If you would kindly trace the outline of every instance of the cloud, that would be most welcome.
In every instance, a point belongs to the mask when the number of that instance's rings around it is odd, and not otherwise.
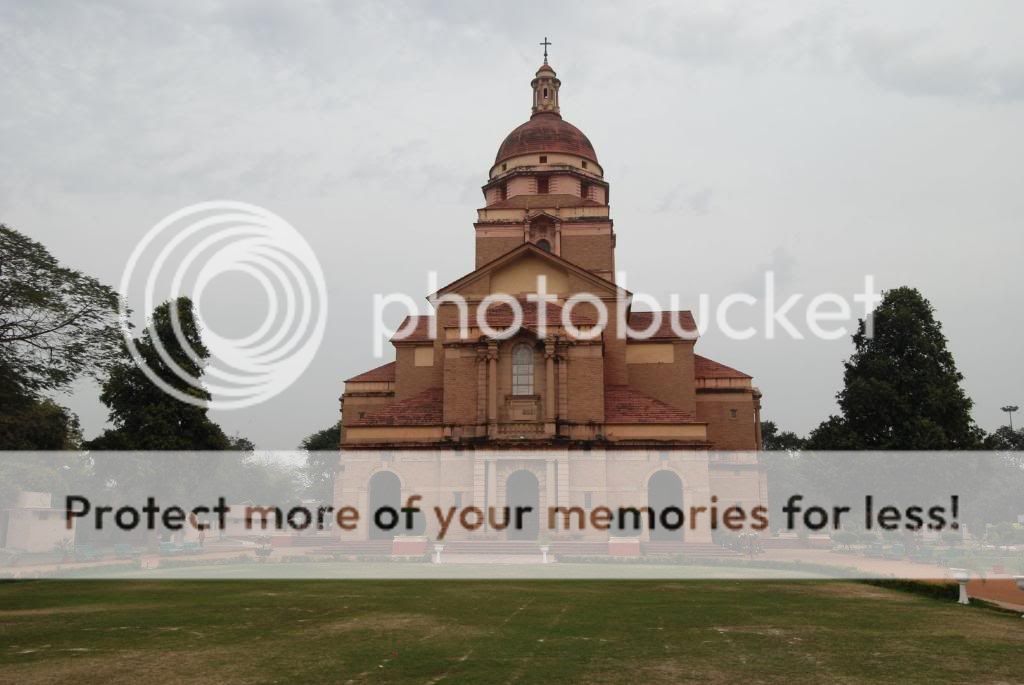
[[[1018,38],[1009,27],[1024,20],[1008,11],[1002,26],[985,24],[979,29],[958,31],[951,27],[970,17],[935,15],[944,18],[930,25],[932,2],[918,9],[917,21],[895,20],[878,7],[875,14],[843,4],[771,6],[771,11],[753,10],[746,4],[720,3],[710,7],[661,6],[650,9],[639,23],[627,24],[620,39],[663,60],[687,65],[690,69],[731,67],[757,71],[782,67],[830,79],[862,76],[884,89],[912,97],[927,97],[1013,103],[1024,99],[1024,60],[1016,46]],[[998,45],[1014,46],[999,51]]]
[[[878,86],[909,96],[922,96],[1012,103],[1024,99],[1024,60],[995,60],[982,45],[959,51],[941,45],[934,36],[918,32],[890,32],[874,30],[860,30],[849,33],[845,42],[850,64]]]
[[[767,259],[756,266],[751,274],[740,283],[737,292],[748,293],[760,297],[765,295],[765,278],[768,271],[773,272],[776,289],[781,292],[786,291],[793,282],[796,275],[798,262],[794,255],[784,246],[779,246],[774,248]]]
[[[709,187],[702,187],[696,190],[688,190],[686,185],[680,185],[664,195],[657,205],[655,211],[661,213],[686,211],[698,216],[705,216],[710,212],[713,190]]]

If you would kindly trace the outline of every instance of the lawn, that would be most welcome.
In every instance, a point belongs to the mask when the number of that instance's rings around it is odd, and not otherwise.
[[[208,682],[586,682],[712,683],[891,682],[1024,682],[1024,621],[1013,615],[863,584],[838,581],[311,581],[41,581],[0,583],[0,683],[139,683],[150,685],[187,679]]]

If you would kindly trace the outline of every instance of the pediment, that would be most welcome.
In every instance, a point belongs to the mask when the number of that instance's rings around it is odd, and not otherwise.
[[[482,297],[496,293],[505,293],[513,296],[537,291],[537,278],[543,275],[547,282],[547,291],[565,299],[576,293],[587,292],[600,298],[629,297],[630,293],[612,282],[600,277],[530,243],[525,243],[459,279],[450,283],[428,297],[430,299],[456,293],[468,298]]]
[[[560,222],[562,218],[542,209],[540,210],[533,210],[528,213],[527,217],[529,222],[532,223],[539,221],[548,221],[554,224]]]

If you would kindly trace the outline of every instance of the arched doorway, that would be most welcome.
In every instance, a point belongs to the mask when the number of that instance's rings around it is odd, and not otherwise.
[[[685,527],[682,514],[683,508],[682,481],[677,474],[668,470],[661,470],[652,475],[648,481],[647,492],[648,505],[654,514],[654,523],[649,532],[651,541],[683,541]],[[662,525],[667,523],[669,527]]]
[[[388,471],[381,471],[374,474],[370,479],[368,487],[368,504],[367,519],[369,526],[369,538],[377,540],[384,539],[390,540],[396,535],[404,532],[401,528],[401,518],[395,527],[388,529],[384,529],[377,525],[375,519],[376,513],[383,507],[390,507],[401,516],[401,481],[395,473]],[[390,525],[391,519],[390,514],[382,514],[380,518],[382,523]]]
[[[506,481],[506,505],[509,510],[509,525],[507,529],[507,539],[512,540],[536,540],[538,536],[540,516],[539,507],[539,483],[537,478],[532,472],[525,470],[520,470],[511,474]],[[529,511],[524,511],[521,528],[516,526],[516,507],[530,507]]]

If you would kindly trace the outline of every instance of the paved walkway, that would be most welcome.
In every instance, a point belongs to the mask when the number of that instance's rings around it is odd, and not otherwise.
[[[513,554],[448,554],[442,553],[441,558],[442,565],[455,564],[493,564],[520,565],[543,564],[543,555]],[[554,557],[548,557],[550,561]]]

